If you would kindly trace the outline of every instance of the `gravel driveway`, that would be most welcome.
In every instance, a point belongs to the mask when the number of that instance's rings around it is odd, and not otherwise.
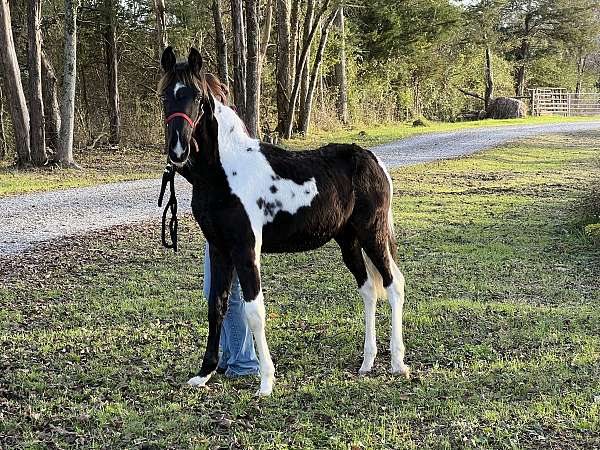
[[[128,223],[156,220],[159,227],[161,211],[156,204],[160,183],[159,179],[118,183],[86,188],[70,189],[0,198],[0,255],[18,253],[28,249],[36,243]],[[543,133],[555,133],[600,130],[600,121],[543,125],[507,126],[477,128],[453,132],[424,134],[372,148],[390,168],[465,155],[501,144],[511,140]],[[187,183],[179,176],[178,193],[179,209],[182,213],[189,210],[191,190]]]

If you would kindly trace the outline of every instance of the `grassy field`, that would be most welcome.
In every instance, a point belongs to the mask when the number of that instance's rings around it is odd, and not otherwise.
[[[13,161],[0,161],[0,197],[28,192],[45,191],[64,188],[81,187],[113,182],[147,178],[157,178],[161,175],[165,160],[161,145],[154,145],[147,148],[104,149],[100,148],[76,152],[75,158],[82,170],[64,169],[53,167],[28,171],[19,171],[12,168]],[[329,142],[350,143],[354,142],[366,147],[377,145],[417,134],[486,126],[502,126],[522,124],[543,124],[568,121],[598,120],[600,117],[585,117],[567,118],[551,116],[509,120],[488,120],[454,123],[432,123],[427,127],[413,127],[409,124],[388,124],[376,126],[360,126],[334,131],[314,131],[309,138],[285,141],[283,145],[293,149],[315,148]]]
[[[38,248],[35,253],[3,261],[0,295],[0,448],[279,448],[600,448],[600,246],[581,231],[599,212],[581,211],[592,184],[600,182],[600,134],[541,137],[460,159],[394,170],[395,190],[394,213],[399,246],[399,264],[407,279],[405,330],[408,363],[414,373],[409,381],[389,375],[389,308],[383,300],[377,312],[379,353],[372,377],[356,376],[361,360],[363,332],[362,303],[334,245],[306,254],[263,257],[263,275],[268,316],[267,334],[277,369],[274,396],[262,400],[253,396],[259,380],[230,380],[215,376],[206,390],[193,389],[184,384],[201,362],[206,334],[206,304],[201,298],[203,240],[197,227],[188,219],[182,222],[178,255],[160,249],[158,222],[113,230]]]

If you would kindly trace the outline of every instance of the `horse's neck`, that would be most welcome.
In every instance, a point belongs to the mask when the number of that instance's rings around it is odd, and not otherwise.
[[[235,157],[235,153],[246,151],[248,147],[256,147],[258,144],[258,140],[251,138],[248,134],[245,126],[243,122],[235,112],[230,107],[226,106],[215,100],[215,114],[218,124],[218,145],[220,157]]]

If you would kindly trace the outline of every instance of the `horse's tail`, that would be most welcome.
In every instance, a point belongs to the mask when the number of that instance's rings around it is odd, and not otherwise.
[[[387,240],[389,256],[391,265],[395,264],[395,262],[397,255],[397,243],[395,235],[393,215],[392,207],[393,201],[393,193],[394,193],[392,180],[390,175],[382,161],[373,153],[388,182],[389,190],[389,202],[387,214]],[[373,282],[375,286],[376,292],[378,298],[387,298],[387,293],[384,287],[382,278],[379,272],[363,249],[362,254],[369,277]]]

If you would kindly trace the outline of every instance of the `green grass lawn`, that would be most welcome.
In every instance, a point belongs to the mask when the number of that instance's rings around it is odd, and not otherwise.
[[[263,276],[268,318],[267,335],[277,370],[274,396],[263,399],[253,397],[259,380],[229,380],[215,375],[206,389],[193,389],[184,384],[201,362],[207,330],[206,305],[201,296],[203,241],[197,226],[188,219],[182,222],[178,255],[160,249],[159,223],[124,227],[55,245],[42,245],[35,254],[2,261],[0,297],[0,448],[92,447],[101,448],[543,448],[600,448],[600,247],[582,231],[595,213],[580,210],[592,185],[600,180],[600,133],[533,138],[466,158],[394,170],[394,211],[399,248],[399,264],[406,277],[405,337],[411,381],[389,375],[390,314],[387,302],[381,300],[377,315],[379,353],[372,376],[356,375],[362,359],[363,309],[359,295],[333,244],[311,253],[263,257]]]
[[[82,170],[62,169],[54,167],[25,171],[16,171],[9,160],[0,161],[0,197],[10,195],[30,192],[89,186],[105,183],[150,178],[157,178],[161,176],[165,160],[161,145],[154,145],[147,148],[104,149],[100,148],[78,151],[75,157]],[[504,126],[522,124],[542,124],[571,121],[599,120],[600,117],[581,117],[567,118],[554,116],[530,117],[524,119],[498,120],[487,120],[453,123],[432,123],[427,127],[414,127],[410,124],[393,123],[375,126],[366,126],[356,125],[350,128],[333,131],[315,131],[306,139],[298,138],[283,142],[284,146],[293,149],[315,148],[330,142],[347,143],[356,143],[365,147],[369,147],[418,134],[487,126]]]

